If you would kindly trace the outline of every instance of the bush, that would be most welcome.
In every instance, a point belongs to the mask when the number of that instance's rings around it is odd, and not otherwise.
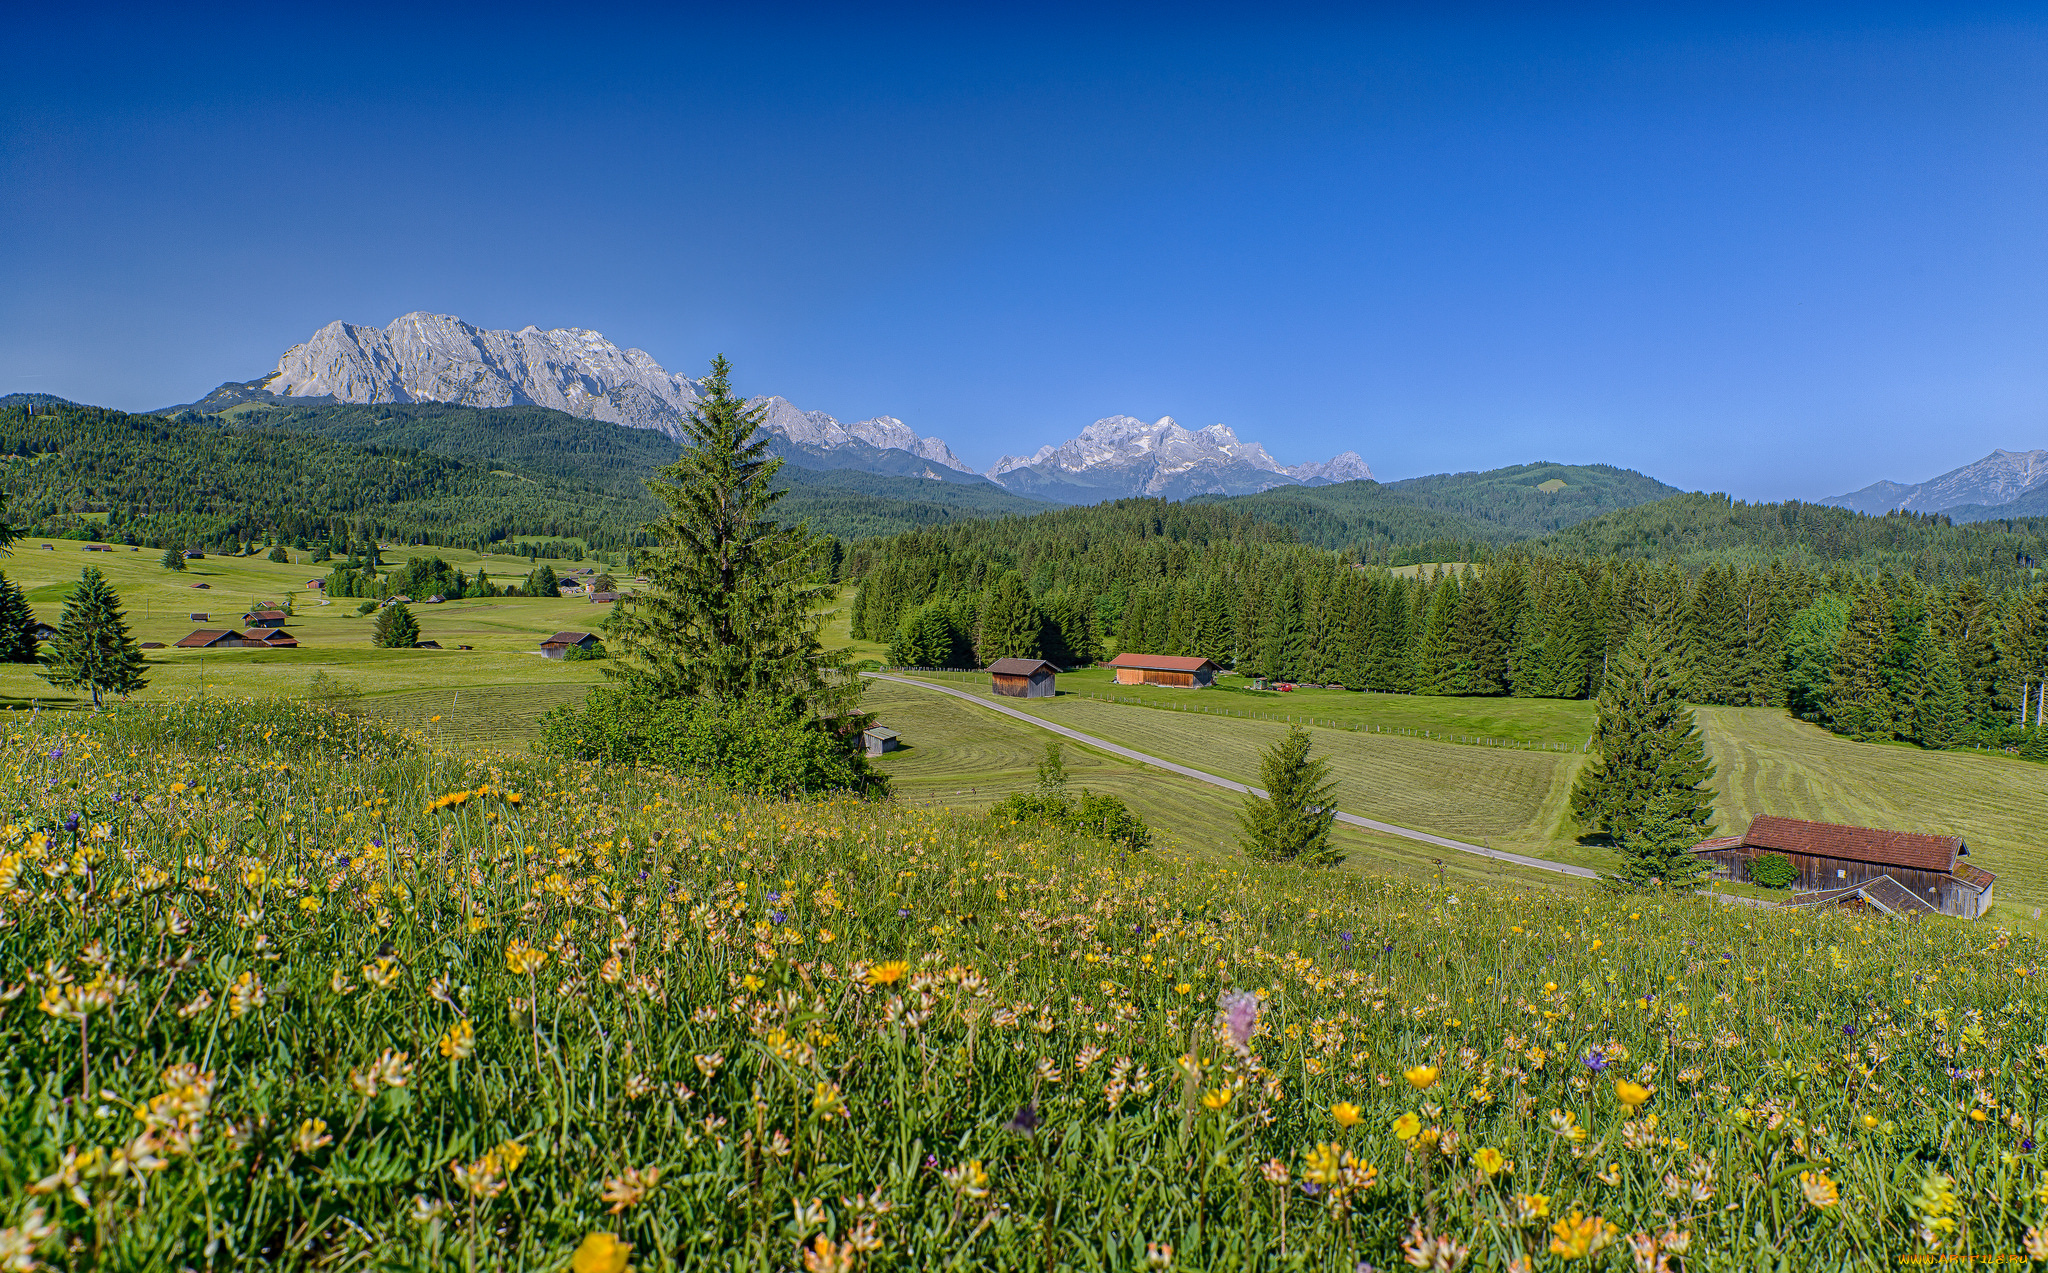
[[[571,646],[563,653],[563,661],[588,661],[603,660],[609,656],[603,645],[589,647]]]
[[[655,700],[614,684],[593,689],[582,706],[558,707],[542,718],[541,750],[558,756],[628,765],[655,765],[683,774],[701,775],[730,788],[776,794],[846,790],[882,794],[886,781],[866,764],[858,730],[838,733],[790,702],[750,699],[727,705],[705,698]]]
[[[991,820],[1061,828],[1134,851],[1149,847],[1152,839],[1148,826],[1117,797],[1082,790],[1078,804],[1068,798],[1060,743],[1056,740],[1048,743],[1038,770],[1038,784],[1032,792],[1010,795],[990,810]]]
[[[1773,853],[1764,853],[1749,862],[1749,876],[1751,881],[1763,887],[1775,889],[1788,887],[1798,879],[1797,867],[1784,855]]]

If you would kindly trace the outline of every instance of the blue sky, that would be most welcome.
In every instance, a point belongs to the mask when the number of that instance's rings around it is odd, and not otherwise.
[[[1624,464],[1677,484],[1762,499],[1825,496],[1883,477],[1917,481],[2001,447],[2048,447],[2048,17],[2035,9],[1435,8],[1401,11],[1171,7],[666,10],[321,5],[14,14],[0,97],[0,387],[146,410],[267,372],[283,350],[333,318],[378,325],[420,308],[491,326],[589,326],[693,375],[719,350],[735,360],[740,386],[850,419],[892,413],[982,466],[1118,413],[1229,425],[1289,463],[1356,449],[1383,479],[1541,459]]]

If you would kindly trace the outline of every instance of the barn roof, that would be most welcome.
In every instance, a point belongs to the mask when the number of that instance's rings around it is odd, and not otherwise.
[[[1058,668],[1049,661],[1042,659],[1007,657],[995,661],[988,665],[986,671],[996,675],[1013,675],[1030,676],[1042,671],[1058,672]]]
[[[573,631],[561,631],[547,638],[541,643],[543,646],[557,644],[572,645],[595,639],[592,633]]]
[[[1956,874],[1958,858],[1969,851],[1961,836],[1921,834],[1809,821],[1760,814],[1740,838],[1725,837],[1693,846],[1695,852],[1732,848],[1750,848]]]
[[[1192,672],[1216,666],[1212,660],[1197,656],[1169,656],[1126,652],[1108,661],[1108,666],[1144,670]]]
[[[240,640],[241,634],[233,630],[200,629],[175,643],[180,648],[203,648],[229,639]]]

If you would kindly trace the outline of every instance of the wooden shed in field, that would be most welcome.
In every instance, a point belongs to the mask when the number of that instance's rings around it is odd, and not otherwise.
[[[1129,685],[1143,684],[1189,688],[1202,688],[1211,686],[1220,667],[1211,660],[1197,656],[1167,656],[1126,652],[1110,660],[1107,665],[1115,669],[1116,684]]]
[[[570,648],[589,650],[602,644],[595,635],[587,632],[563,631],[552,635],[541,643],[541,651],[546,658],[558,660],[564,658]]]
[[[1055,696],[1057,667],[1045,659],[1012,657],[995,660],[987,669],[991,676],[993,693],[1003,696],[1034,698]]]
[[[1755,818],[1743,835],[1707,840],[1691,850],[1712,862],[1714,878],[1737,880],[1749,879],[1749,863],[1764,853],[1782,854],[1799,871],[1791,906],[1816,906],[1840,903],[1871,906],[1892,915],[1939,914],[1978,919],[1992,905],[1996,875],[1959,860],[1970,852],[1962,836],[1911,833],[1806,821],[1766,815]]]
[[[881,726],[870,726],[863,731],[863,742],[865,754],[869,756],[877,756],[900,749],[901,743],[897,731]]]

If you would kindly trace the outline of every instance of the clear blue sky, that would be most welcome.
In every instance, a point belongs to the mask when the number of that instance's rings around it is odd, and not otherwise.
[[[805,9],[729,6],[694,14],[575,6],[441,8],[319,4],[228,10],[14,10],[0,111],[0,385],[139,410],[194,399],[223,380],[255,377],[328,320],[376,324],[419,308],[498,327],[584,325],[694,375],[719,350],[734,359],[741,387],[849,418],[892,413],[981,466],[1116,413],[1229,425],[1290,463],[1355,448],[1384,479],[1546,458],[1633,466],[1674,483],[1755,498],[1822,497],[1884,477],[1917,481],[2001,447],[2048,447],[2048,22],[2031,9],[1491,9],[1412,16],[1276,7]]]

